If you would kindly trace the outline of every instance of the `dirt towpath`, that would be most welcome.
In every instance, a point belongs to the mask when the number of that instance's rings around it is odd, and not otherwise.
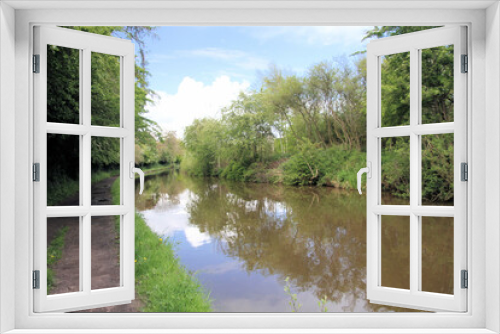
[[[109,216],[93,217],[91,224],[92,255],[91,264],[91,289],[97,289],[116,287],[120,285],[119,239],[116,234],[114,217]],[[59,230],[65,226],[69,226],[65,235],[61,258],[53,267],[55,283],[49,294],[56,294],[79,291],[79,227],[77,218],[53,218],[48,225],[48,233],[47,237],[49,245]],[[112,205],[111,186],[116,178],[114,177],[92,184],[92,205]],[[132,312],[138,312],[143,305],[136,294],[135,300],[128,304],[98,308],[79,312],[111,312],[115,313]],[[60,205],[78,205],[78,194],[60,203]]]

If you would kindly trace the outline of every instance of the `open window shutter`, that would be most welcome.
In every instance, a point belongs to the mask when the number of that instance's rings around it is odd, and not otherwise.
[[[34,92],[34,162],[36,166],[33,186],[34,192],[34,312],[72,311],[128,303],[134,299],[134,200],[134,180],[129,169],[133,168],[134,154],[134,69],[135,63],[134,46],[131,41],[62,28],[41,26],[34,28],[33,88]],[[56,150],[58,155],[70,155],[69,150],[63,150],[59,147],[47,147],[48,138],[57,137],[65,144],[75,138],[74,162],[79,186],[79,200],[69,205],[59,204],[48,206],[47,199],[47,172],[50,167],[46,152]],[[116,143],[114,156],[110,158],[119,169],[119,185],[120,199],[117,205],[96,203],[93,197],[91,183],[94,147],[98,147],[102,155],[108,153],[106,148],[99,148],[99,144]],[[116,108],[116,119],[112,121],[104,118],[97,122],[100,110],[94,110],[91,104],[94,98],[99,100],[101,92],[93,90],[93,81],[99,78],[98,69],[110,65],[116,73],[115,81],[110,83],[117,95],[115,102],[104,101],[103,105]],[[100,254],[94,253],[93,242],[97,242],[99,224],[115,225],[114,229],[106,229],[107,233],[116,233],[115,241],[105,245],[115,249],[111,253],[118,273],[113,281],[104,274],[100,279],[110,281],[99,285],[95,273],[102,269],[96,264]],[[66,254],[49,253],[48,231],[55,230],[50,224],[63,224],[69,221],[74,222],[62,239],[65,245],[74,244],[75,251],[71,261],[65,258]],[[59,78],[63,85],[59,87],[52,85],[49,93],[48,88],[54,78],[47,74],[55,68],[67,66],[59,62],[48,62],[48,52],[64,52],[73,57],[74,77]],[[47,285],[48,263],[53,257],[60,257],[59,273],[55,273],[55,284],[66,284],[66,288],[53,293]],[[48,99],[55,99],[65,113],[59,120],[48,119]],[[68,92],[65,82],[77,80],[72,83],[77,98],[64,97]],[[107,57],[113,58],[107,65],[95,66],[95,62],[102,61]],[[65,276],[61,274],[68,265],[74,268]],[[75,113],[75,118],[66,116]]]
[[[466,129],[467,87],[466,64],[461,64],[467,53],[465,27],[444,27],[371,41],[367,48],[367,161],[372,170],[367,182],[367,298],[373,303],[423,310],[466,311],[467,289],[462,287],[462,271],[467,270],[467,182],[461,180],[461,163],[467,163]],[[453,159],[454,206],[424,205],[422,201],[422,191],[424,184],[422,169],[422,154],[428,148],[422,148],[422,137],[445,134],[451,135]],[[453,120],[435,123],[422,121],[422,101],[423,89],[430,89],[422,84],[422,75],[427,68],[422,56],[425,49],[444,47],[453,54],[448,75],[453,77],[452,108],[454,115]],[[384,62],[391,55],[402,53],[408,54],[409,80],[409,118],[407,124],[386,126],[382,125],[384,93],[382,89]],[[409,201],[404,205],[384,204],[382,194],[382,173],[383,145],[388,138],[393,138],[393,143],[399,138],[409,144],[409,178],[410,182]],[[451,254],[448,263],[429,263],[439,258],[430,256],[425,247],[429,242],[429,225],[445,216],[451,222]],[[425,284],[428,265],[451,266],[453,272],[450,277],[447,291],[433,291]],[[392,243],[398,246],[386,245],[388,228],[393,228]],[[400,285],[392,283],[394,277],[408,277],[407,281]],[[440,235],[432,235],[432,241],[439,243]],[[426,53],[425,62],[434,62]],[[409,253],[403,256],[401,249],[406,249]],[[402,223],[408,226],[400,229]],[[384,266],[392,267],[389,271]],[[409,232],[399,233],[404,230]]]

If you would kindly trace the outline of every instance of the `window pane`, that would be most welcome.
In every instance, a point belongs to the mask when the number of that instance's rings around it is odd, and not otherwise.
[[[380,57],[381,63],[381,127],[410,125],[410,52],[404,52]]]
[[[92,96],[91,105],[91,125],[106,126],[120,127],[120,57],[100,53],[92,52],[91,59],[91,92]]]
[[[422,205],[449,205],[453,206],[454,202],[454,134],[425,135],[421,137],[422,143]]]
[[[454,222],[453,218],[447,217],[422,217],[422,291],[450,294],[453,294],[453,275],[454,263],[453,259],[454,243]]]
[[[59,218],[47,218],[47,294],[51,295],[65,293],[80,291],[79,273],[80,267],[80,254],[79,235],[80,217],[61,217]]]
[[[421,50],[422,72],[421,71],[422,89],[422,124],[449,122],[453,122],[454,118],[454,50],[453,45],[449,45],[426,49]]]
[[[47,121],[52,122],[76,124],[80,123],[79,107],[80,91],[80,64],[80,50],[51,45],[47,45]]]
[[[121,202],[113,203],[112,198],[112,191],[119,195],[116,197],[120,199],[120,183],[117,179],[120,175],[120,150],[121,138],[93,137],[91,138],[92,170],[92,184],[91,191],[92,195],[91,200],[91,205],[119,205]]]
[[[80,157],[80,140],[79,136],[73,135],[47,134],[47,206],[67,206],[80,205],[79,181]]]
[[[381,145],[382,150],[381,155],[381,166],[382,198],[381,203],[384,205],[409,205],[410,171],[410,142],[409,137],[394,137],[392,138],[381,138]]]
[[[388,287],[406,289],[410,289],[410,218],[407,216],[383,216],[381,219],[381,250],[382,254],[381,265],[381,286]]]
[[[120,286],[120,227],[121,221],[120,216],[93,216],[91,223],[91,261],[92,273],[91,290],[116,287]]]

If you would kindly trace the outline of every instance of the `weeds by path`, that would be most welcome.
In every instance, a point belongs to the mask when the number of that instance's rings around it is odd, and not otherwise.
[[[68,230],[68,226],[60,228],[57,232],[54,238],[51,242],[47,249],[47,294],[50,294],[51,289],[55,286],[55,274],[53,268],[57,262],[61,259],[62,255],[62,251],[64,247],[65,241],[65,237]]]

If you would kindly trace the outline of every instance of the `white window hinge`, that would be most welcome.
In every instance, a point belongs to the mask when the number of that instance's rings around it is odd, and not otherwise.
[[[461,57],[461,73],[468,73],[468,55],[462,54]]]
[[[461,270],[461,288],[463,289],[467,289],[468,287],[468,271],[466,270]]]
[[[36,54],[34,54],[33,57],[33,73],[40,73],[40,55]]]

